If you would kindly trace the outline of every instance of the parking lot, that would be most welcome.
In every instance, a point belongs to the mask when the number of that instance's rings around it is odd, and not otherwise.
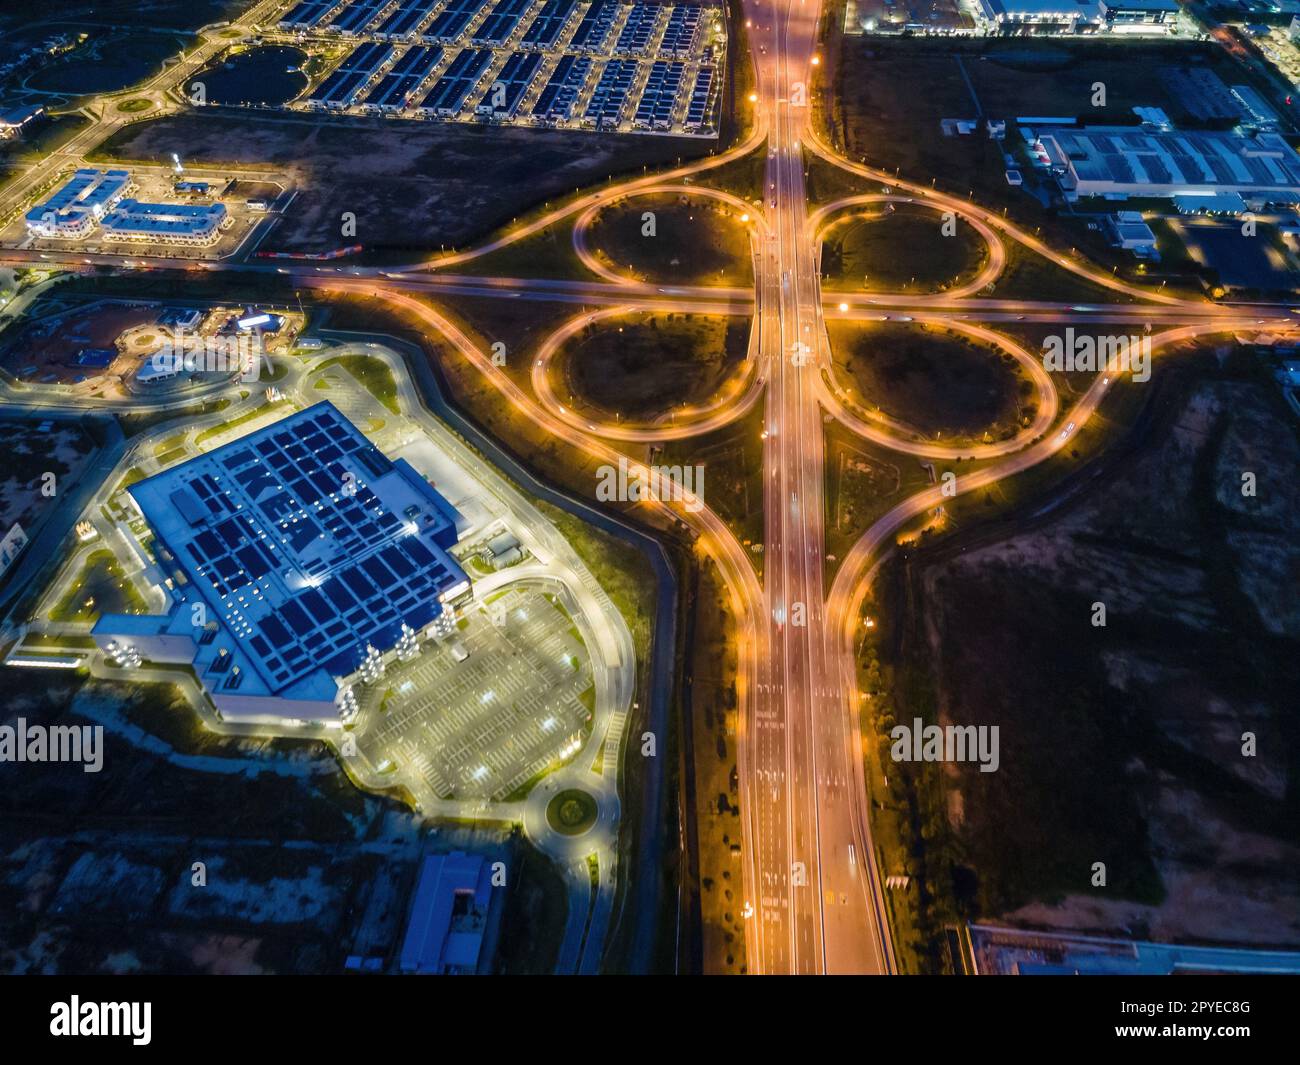
[[[476,122],[716,137],[726,46],[724,9],[708,3],[647,3],[636,0],[548,0],[540,5],[523,0],[402,0],[397,6],[378,0],[302,0],[287,9],[278,23],[279,35],[308,50],[351,45],[289,108],[430,120]]]
[[[535,585],[521,583],[508,586],[485,604],[474,603],[462,618],[456,636],[425,646],[417,658],[390,666],[381,681],[356,689],[360,711],[356,736],[358,749],[373,766],[382,770],[390,765],[417,797],[502,799],[548,767],[576,752],[590,717],[592,674],[588,655],[569,616]]]

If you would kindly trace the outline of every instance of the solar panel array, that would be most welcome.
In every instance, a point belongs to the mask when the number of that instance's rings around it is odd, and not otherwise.
[[[494,56],[491,51],[466,48],[458,53],[419,105],[422,109],[444,114],[457,114],[466,98]]]
[[[700,22],[701,8],[696,5],[676,4],[671,8],[668,23],[658,49],[659,55],[682,56],[689,55],[693,49]]]
[[[411,469],[399,470],[329,404],[320,404],[144,482],[132,489],[156,534],[243,650],[252,652],[255,667],[274,692],[323,669],[336,676],[350,675],[363,660],[367,643],[384,649],[396,645],[404,623],[416,631],[442,613],[439,595],[465,581],[465,574],[444,550],[455,542],[454,511]],[[242,677],[224,652],[208,668],[226,690],[236,690]],[[400,515],[388,509],[372,487],[391,499],[419,500]]]
[[[712,16],[703,4],[645,0],[398,0],[302,0],[286,18],[331,20],[299,32],[357,34],[377,48],[387,41],[411,41],[419,48],[405,51],[391,70],[384,70],[392,51],[363,71],[360,58],[382,56],[382,52],[363,53],[364,44],[303,99],[310,106],[340,110],[359,104],[362,110],[448,119],[530,117],[534,123],[713,135],[718,99]],[[486,69],[501,70],[500,86],[479,96],[472,96]],[[430,89],[429,81],[443,56],[442,45],[449,55],[462,45],[460,54]],[[544,88],[530,108],[519,107],[540,75],[547,77]],[[538,63],[524,63],[511,48],[542,57]],[[575,63],[576,58],[595,55],[597,62]]]
[[[585,119],[598,125],[615,125],[620,121],[638,66],[635,60],[613,59],[606,63],[584,113]]]
[[[356,47],[337,69],[318,85],[308,98],[310,104],[328,107],[347,107],[375,74],[388,61],[395,49],[390,45],[377,42],[367,42]]]
[[[502,45],[511,37],[532,0],[499,0],[493,10],[474,33],[470,41],[477,45]]]
[[[527,29],[520,45],[525,48],[546,49],[553,45],[570,18],[576,6],[576,0],[547,0],[541,10]]]
[[[304,0],[293,8],[281,19],[279,24],[287,28],[302,30],[311,28],[319,24],[338,7],[339,0]]]
[[[399,59],[366,98],[365,106],[391,110],[404,108],[436,66],[443,53],[443,48],[436,46],[413,46]]]
[[[593,65],[593,60],[586,56],[563,55],[532,107],[532,115],[539,120],[554,123],[572,118],[579,96]]]
[[[697,72],[690,99],[688,103],[685,124],[688,129],[701,127],[710,111],[713,84],[715,72],[712,67],[704,67]]]

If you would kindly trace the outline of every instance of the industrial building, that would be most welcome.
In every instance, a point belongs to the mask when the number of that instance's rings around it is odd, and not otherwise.
[[[454,853],[429,855],[424,859],[411,911],[407,932],[401,949],[399,966],[402,972],[440,975],[473,974],[477,968],[492,894],[491,867],[482,856]]]
[[[1112,246],[1131,251],[1137,258],[1158,260],[1159,256],[1156,239],[1152,230],[1139,211],[1121,211],[1105,219],[1104,228],[1111,240]]]
[[[1177,0],[978,0],[977,10],[986,27],[993,29],[1070,34],[1104,32],[1138,34],[1164,34],[1176,29],[1180,13]]]
[[[206,245],[218,240],[222,227],[229,224],[229,216],[223,203],[195,204],[164,204],[124,199],[102,221],[105,239],[169,244]]]
[[[167,615],[103,615],[91,632],[100,648],[122,666],[147,661],[190,666],[220,715],[230,720],[341,725],[356,711],[347,678],[359,671],[366,678],[390,651],[412,652],[422,632],[449,619],[452,603],[470,590],[468,578],[449,552],[466,526],[460,514],[405,460],[389,461],[330,402],[323,402],[131,486],[128,492],[151,529],[158,576],[173,598]]]
[[[1092,195],[1121,200],[1131,197],[1165,197],[1235,193],[1248,197],[1291,196],[1300,191],[1300,156],[1276,133],[1261,132],[1253,137],[1230,131],[1181,131],[1120,127],[1056,128],[1040,132],[1035,148],[1056,176],[1068,201]]]
[[[195,307],[182,307],[168,306],[157,316],[156,323],[161,327],[174,330],[178,329],[191,330],[198,328],[205,316],[202,309]]]
[[[1053,28],[1074,31],[1082,24],[1096,24],[1101,16],[1097,0],[1010,0],[979,0],[979,10],[985,22],[1000,28]]]
[[[1142,32],[1161,31],[1174,28],[1181,11],[1178,0],[1100,0],[1098,7],[1101,22],[1106,29],[1113,32]]]
[[[129,171],[120,169],[104,171],[94,168],[80,168],[46,200],[30,209],[25,216],[28,231],[37,236],[79,239],[93,232],[100,220],[134,188]]]
[[[47,109],[42,105],[29,104],[22,106],[9,108],[0,113],[0,140],[17,138],[22,135],[23,131],[32,126],[44,117]]]

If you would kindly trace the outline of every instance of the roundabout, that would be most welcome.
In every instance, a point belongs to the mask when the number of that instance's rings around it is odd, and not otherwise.
[[[599,811],[597,801],[588,793],[574,787],[557,793],[546,806],[546,817],[548,825],[556,832],[569,837],[574,837],[582,835],[589,831],[596,823]]]

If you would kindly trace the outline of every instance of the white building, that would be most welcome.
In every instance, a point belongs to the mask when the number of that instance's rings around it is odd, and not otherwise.
[[[1109,217],[1106,221],[1106,228],[1113,246],[1130,251],[1139,258],[1158,258],[1157,248],[1155,235],[1138,211],[1121,211]]]
[[[1073,33],[1082,25],[1098,25],[1100,21],[1100,7],[1097,0],[1008,0],[978,0],[978,8],[983,20],[991,29],[1057,29]]]
[[[1172,32],[1177,28],[1180,10],[1177,0],[978,0],[977,12],[986,29],[995,31],[1046,32],[1065,34],[1096,32],[1157,35]]]
[[[100,170],[93,168],[81,168],[48,199],[29,210],[25,217],[28,231],[37,236],[67,239],[79,239],[89,234],[109,211],[113,210],[134,187],[129,170]]]
[[[1106,31],[1124,33],[1162,33],[1171,31],[1176,27],[1181,11],[1177,0],[1100,0],[1099,7],[1102,25]]]
[[[0,542],[0,574],[4,574],[22,551],[28,543],[28,537],[20,524],[14,523]]]
[[[127,491],[151,528],[158,568],[169,580],[171,609],[160,616],[102,614],[91,632],[99,648],[125,666],[147,661],[190,666],[222,717],[246,722],[303,723],[339,728],[354,708],[347,695],[354,672],[381,672],[383,657],[451,611],[454,602],[471,591],[468,577],[449,553],[460,535],[463,517],[405,460],[389,460],[327,401],[296,413],[132,485]]]
[[[128,241],[173,244],[204,245],[217,241],[221,229],[229,225],[229,218],[224,204],[163,204],[124,199],[103,221],[105,239]]]
[[[1233,192],[1245,196],[1291,196],[1300,192],[1300,158],[1279,134],[1262,132],[1253,137],[1227,131],[1168,131],[1129,127],[1087,127],[1041,130],[1038,140],[1046,157],[1046,165],[1056,176],[1068,201],[1092,195],[1121,200],[1133,197],[1209,196]]]

